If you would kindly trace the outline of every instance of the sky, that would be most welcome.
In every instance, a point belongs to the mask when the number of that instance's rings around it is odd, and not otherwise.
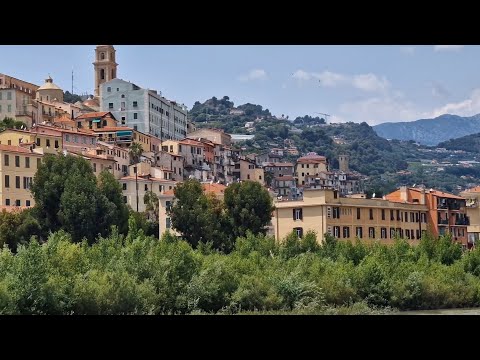
[[[328,122],[366,122],[371,125],[387,122],[408,121],[439,116],[446,113],[464,116],[472,116],[480,112],[480,73],[479,68],[480,46],[444,45],[401,46],[397,45],[368,46],[302,45],[141,45],[115,45],[118,67],[117,76],[145,88],[158,90],[167,98],[184,104],[190,109],[196,101],[203,102],[213,96],[220,98],[226,95],[237,106],[248,102],[261,105],[277,116],[286,115],[291,119],[306,115],[323,117],[320,113],[329,114]],[[39,85],[50,75],[64,91],[72,89],[72,68],[74,73],[74,92],[93,94],[94,84],[93,62],[95,45],[58,45],[6,46],[0,45],[0,72]]]

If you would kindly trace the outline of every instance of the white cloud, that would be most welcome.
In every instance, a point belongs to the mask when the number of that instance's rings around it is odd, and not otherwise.
[[[384,76],[381,80],[375,75],[371,73],[367,74],[363,74],[354,76],[352,82],[354,87],[362,90],[369,91],[383,91],[387,89],[389,85],[388,81]]]
[[[349,78],[345,75],[328,71],[325,71],[321,73],[313,73],[311,74],[314,78],[319,80],[321,86],[328,87],[334,87],[349,82]]]
[[[265,70],[261,69],[253,69],[255,70],[251,70],[248,74],[239,76],[238,79],[239,81],[244,82],[252,81],[257,80],[263,80],[267,79],[267,74]]]
[[[339,110],[341,114],[341,117],[347,119],[347,121],[362,122],[366,122],[371,125],[375,125],[384,122],[410,121],[419,119],[419,114],[412,103],[389,95],[374,97],[363,100],[345,103],[340,106]]]
[[[429,117],[436,117],[445,114],[452,114],[462,116],[472,116],[480,113],[480,88],[478,88],[473,90],[469,98],[459,102],[453,103],[449,103],[432,111]]]
[[[443,86],[440,84],[435,82],[435,83],[432,84],[432,87],[431,92],[434,97],[440,98],[444,98],[450,96],[450,92]]]
[[[299,69],[292,74],[292,77],[296,80],[303,81],[307,81],[311,79],[311,75],[307,72],[303,70]]]
[[[415,49],[417,49],[413,46],[402,46],[401,48],[400,46],[400,51],[405,54],[412,55],[415,53]]]
[[[375,91],[385,91],[390,85],[388,81],[385,77],[380,78],[371,73],[366,74],[350,75],[342,74],[329,71],[324,71],[320,73],[310,72],[300,69],[294,72],[292,76],[300,85],[308,81],[313,80],[318,81],[320,86],[325,87],[335,87],[343,85],[354,87],[361,90],[370,92]]]
[[[458,51],[462,49],[463,49],[464,45],[435,45],[434,47],[434,51]]]

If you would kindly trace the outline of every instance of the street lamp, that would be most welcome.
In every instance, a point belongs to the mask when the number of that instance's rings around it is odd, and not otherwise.
[[[136,209],[137,213],[139,211],[138,208],[138,204],[139,200],[138,195],[138,179],[137,166],[134,166],[134,170],[136,183]]]

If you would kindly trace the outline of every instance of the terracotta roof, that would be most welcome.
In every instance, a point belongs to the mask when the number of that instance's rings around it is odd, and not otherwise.
[[[95,132],[110,131],[133,131],[133,129],[128,127],[110,127],[106,126],[108,127],[96,128],[91,129]]]
[[[10,213],[11,212],[22,211],[29,208],[30,207],[22,206],[0,206],[0,212],[1,212],[5,211]]]
[[[203,143],[192,139],[184,139],[178,142],[181,144],[185,144],[199,146],[203,146]]]
[[[295,165],[292,163],[267,163],[269,164],[264,166],[275,167],[292,167]]]
[[[436,190],[431,191],[429,192],[434,195],[439,197],[448,198],[464,200],[464,198],[462,197],[440,191]]]
[[[63,133],[68,133],[84,135],[91,136],[95,136],[95,135],[91,130],[81,129],[73,130],[69,130],[57,127],[41,125],[37,125],[37,129],[39,127],[46,129],[49,129],[55,131],[57,131]],[[32,131],[33,134],[41,134],[48,135],[48,134],[37,131]]]
[[[480,186],[476,186],[476,187],[465,190],[465,192],[473,192],[477,193],[475,192],[480,192]]]
[[[28,153],[32,154],[41,155],[41,154],[34,153],[29,150],[22,147],[9,145],[0,144],[0,151],[16,152],[23,153]]]
[[[103,117],[109,114],[113,116],[110,112],[90,112],[92,113],[88,113],[82,114],[76,117],[76,119],[80,119],[95,118]]]

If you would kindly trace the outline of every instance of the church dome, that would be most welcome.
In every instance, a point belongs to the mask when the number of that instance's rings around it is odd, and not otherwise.
[[[91,106],[98,107],[100,106],[99,102],[95,99],[94,98],[90,98],[86,100],[83,103],[83,105],[91,107]]]
[[[45,78],[45,83],[37,89],[37,91],[44,90],[63,90],[53,83],[53,79],[49,76],[46,80]]]

